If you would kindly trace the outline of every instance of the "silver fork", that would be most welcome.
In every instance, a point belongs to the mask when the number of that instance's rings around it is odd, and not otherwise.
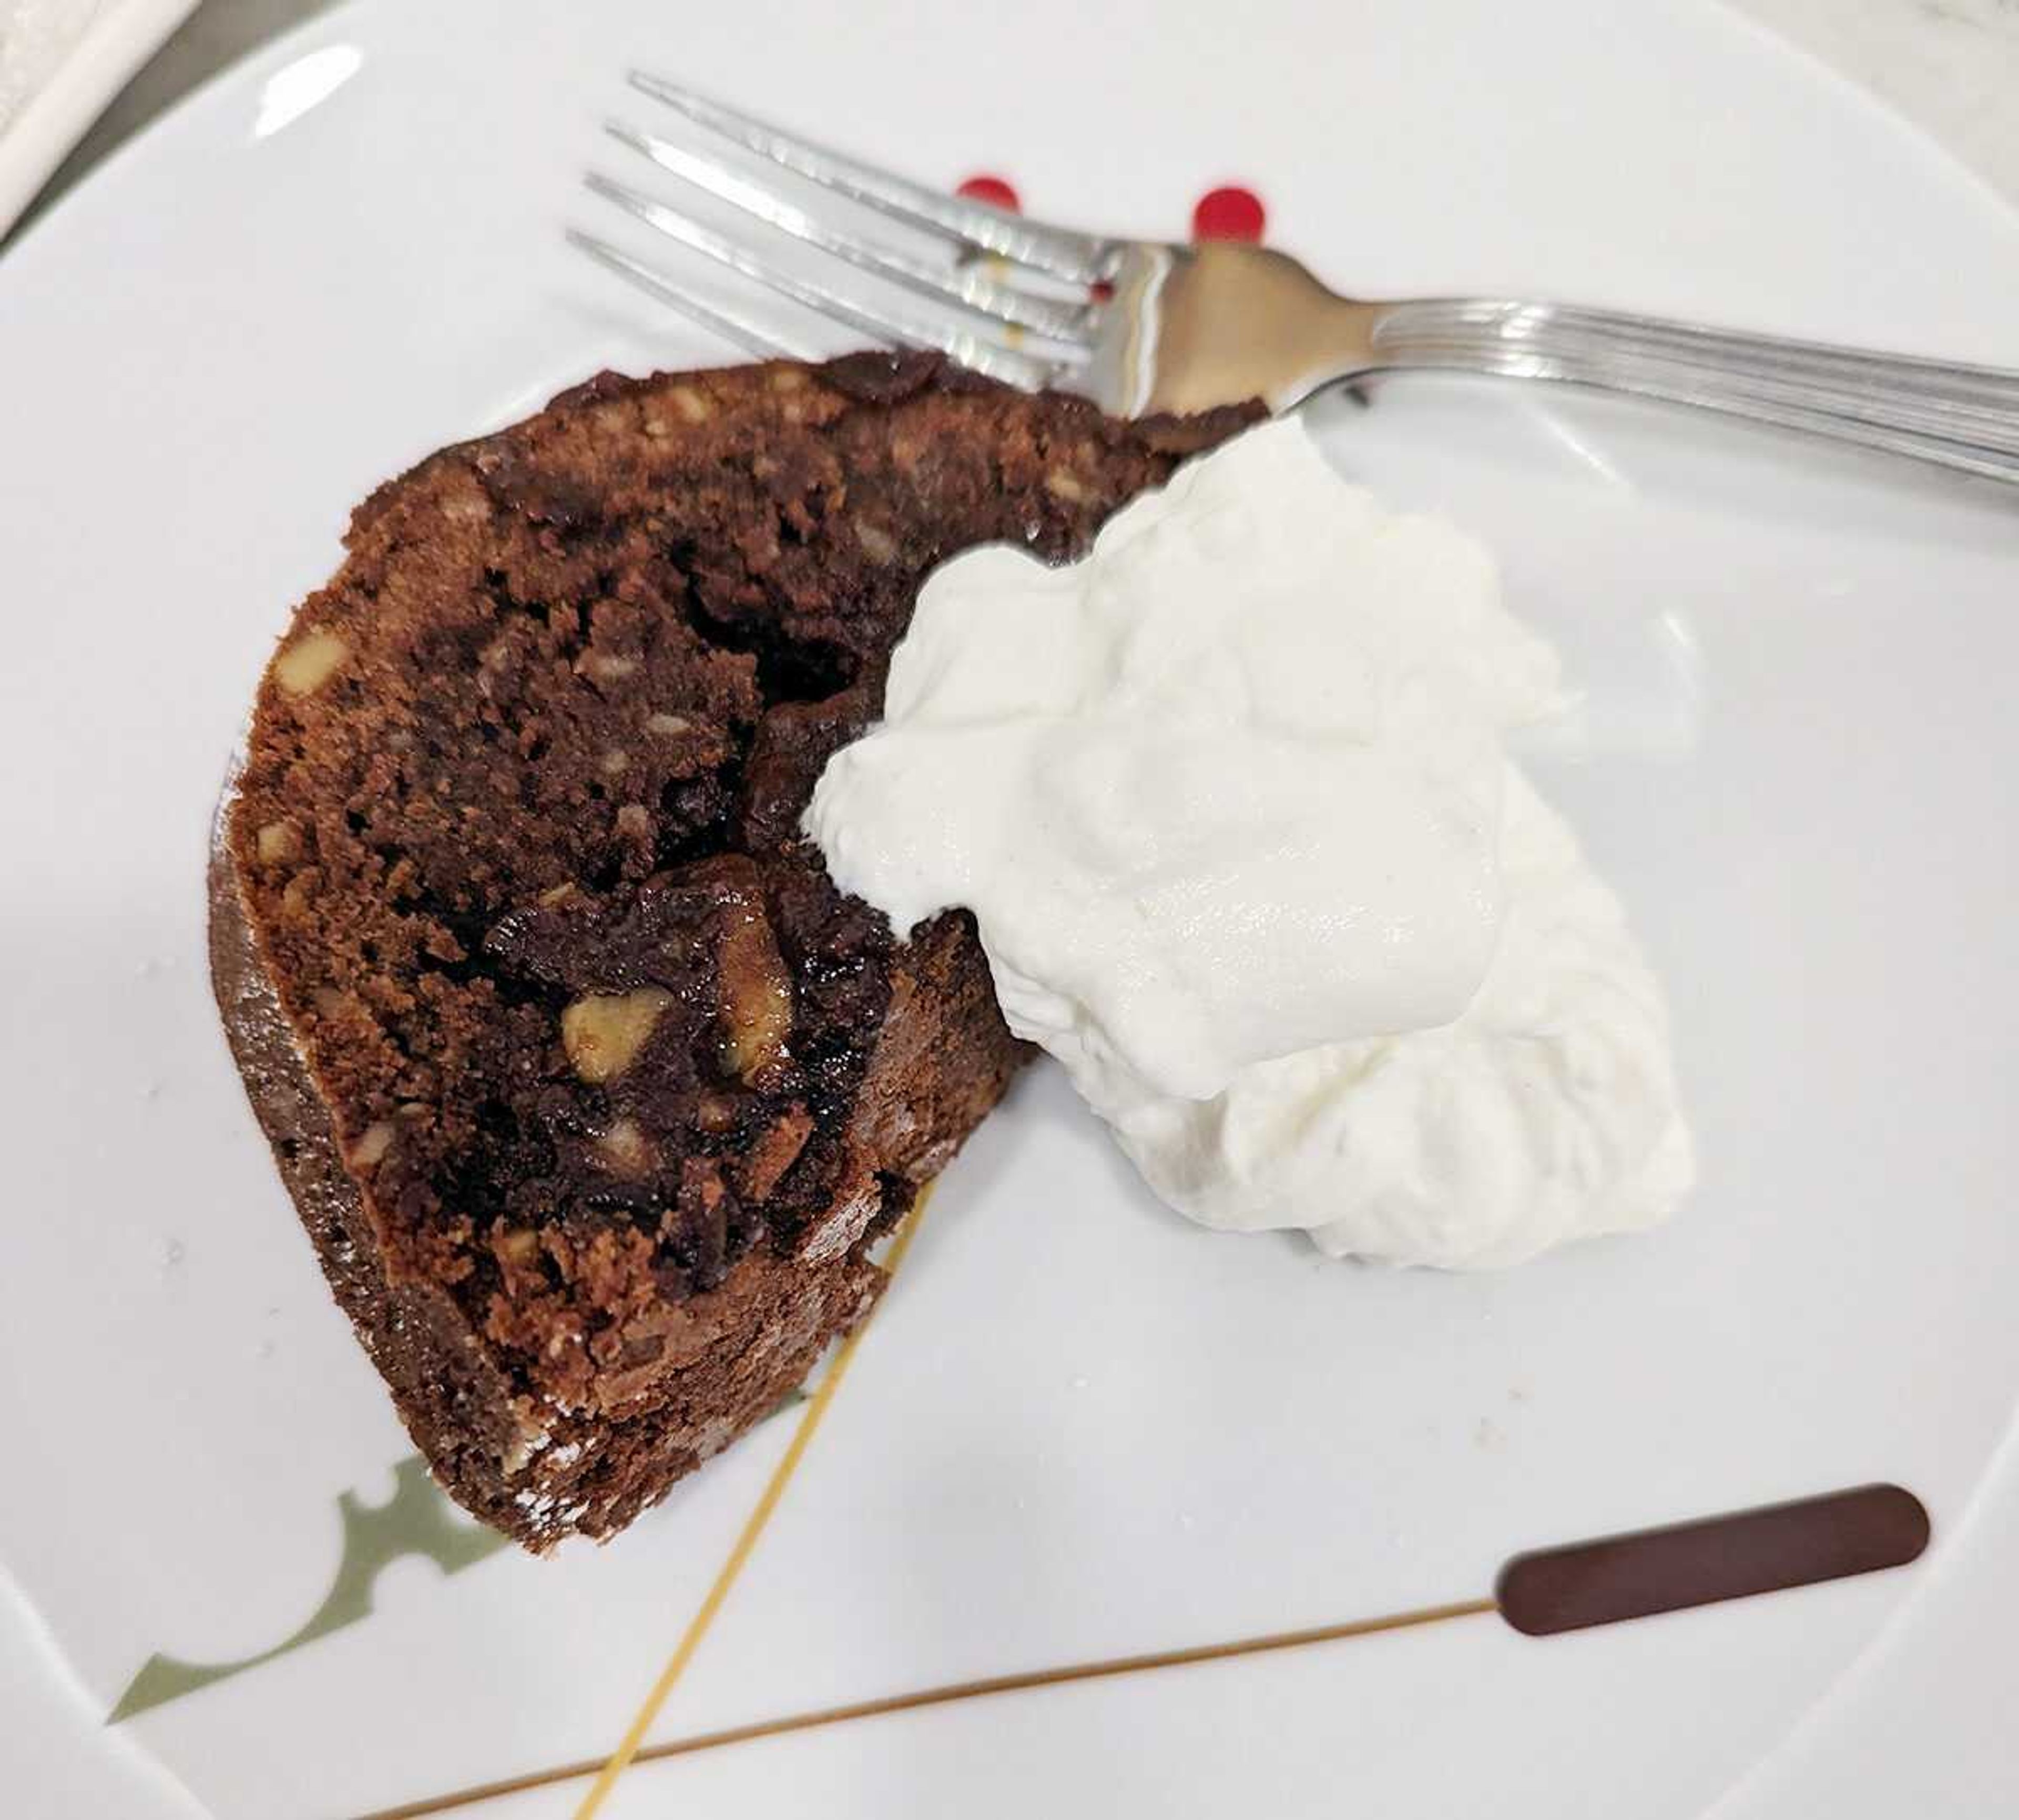
[[[1759,335],[1622,313],[1502,298],[1376,302],[1339,295],[1282,252],[1234,243],[1176,244],[1107,237],[1043,223],[932,189],[829,150],[665,79],[634,71],[633,86],[731,145],[791,175],[761,179],[734,161],[616,121],[607,130],[625,146],[751,220],[750,236],[730,237],[669,203],[599,173],[586,178],[590,189],[672,239],[883,345],[933,348],[1016,387],[1076,391],[1115,415],[1195,410],[1260,397],[1281,411],[1328,384],[1395,372],[1437,370],[1547,380],[1676,403],[2019,484],[2019,372]],[[596,237],[571,229],[575,245],[662,301],[757,353],[818,357],[756,317],[696,299],[664,271]],[[901,223],[923,252],[859,229],[851,204]],[[763,247],[767,234],[800,242],[822,257],[813,277]]]

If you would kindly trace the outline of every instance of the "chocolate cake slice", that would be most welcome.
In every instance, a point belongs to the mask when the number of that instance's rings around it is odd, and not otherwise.
[[[1120,423],[1075,398],[1017,394],[923,357],[872,356],[589,382],[501,434],[445,450],[376,492],[354,514],[340,572],[301,606],[265,677],[214,867],[212,944],[217,995],[249,1093],[330,1281],[438,1477],[468,1510],[535,1549],[572,1531],[607,1537],[776,1404],[874,1300],[883,1278],[866,1253],[996,1100],[1017,1062],[969,921],[944,915],[901,944],[879,915],[836,891],[797,823],[825,759],[875,715],[887,662],[927,571],[964,546],[1010,538],[1057,559],[1079,552],[1112,509],[1247,420],[1245,412]]]

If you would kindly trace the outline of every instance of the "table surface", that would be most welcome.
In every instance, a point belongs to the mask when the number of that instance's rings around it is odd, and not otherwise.
[[[1732,0],[1731,3],[1886,101],[2014,201],[2019,198],[2019,0]],[[52,179],[27,217],[79,179],[114,148],[192,87],[238,56],[293,24],[328,9],[335,0],[206,0],[111,106]]]

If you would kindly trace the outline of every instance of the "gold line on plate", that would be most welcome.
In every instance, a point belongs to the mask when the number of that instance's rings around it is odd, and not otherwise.
[[[765,1720],[632,1749],[625,1765],[663,1760],[729,1746],[970,1699],[1302,1648],[1493,1613],[1497,1604],[1489,1597],[1322,1626],[1165,1651],[1101,1659],[955,1683]],[[418,1820],[473,1804],[585,1776],[608,1765],[589,1759],[443,1794],[359,1816],[356,1820]],[[576,1818],[593,1811],[585,1803]]]
[[[606,1760],[575,1811],[575,1820],[593,1820],[622,1774],[639,1755],[644,1737],[692,1659],[753,1553],[832,1402],[869,1323],[865,1319],[843,1340],[821,1383],[807,1405],[796,1430],[700,1606],[614,1751]],[[894,1279],[925,1213],[930,1187],[921,1195],[894,1242],[884,1268]]]

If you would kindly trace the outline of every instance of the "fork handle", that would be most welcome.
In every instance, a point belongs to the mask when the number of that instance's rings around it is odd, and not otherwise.
[[[1675,321],[1539,303],[1487,299],[1421,300],[1377,306],[1368,332],[1373,355],[1362,371],[1445,370],[1552,380],[1686,404],[2019,484],[2019,372],[1730,332]]]

